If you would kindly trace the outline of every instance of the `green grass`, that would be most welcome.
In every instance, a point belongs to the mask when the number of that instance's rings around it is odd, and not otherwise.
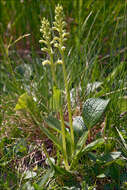
[[[115,1],[113,2],[105,0],[101,1],[85,0],[68,0],[51,1],[43,0],[22,0],[9,1],[1,0],[0,3],[0,189],[5,190],[11,189],[18,190],[22,189],[26,190],[32,188],[36,190],[45,189],[95,189],[122,189],[126,189],[127,178],[126,174],[127,142],[127,131],[126,127],[127,119],[127,57],[126,52],[127,48],[126,27],[126,20],[127,10],[125,1]],[[72,109],[73,117],[82,115],[83,106],[85,101],[90,98],[97,98],[110,99],[110,103],[106,109],[105,113],[101,119],[91,131],[87,141],[88,146],[92,142],[104,137],[105,143],[101,145],[93,145],[90,151],[83,153],[75,166],[75,170],[68,173],[63,166],[62,154],[47,138],[43,131],[38,126],[37,121],[48,129],[52,135],[56,135],[51,125],[55,128],[59,123],[59,114],[56,113],[51,105],[52,89],[53,89],[51,72],[49,66],[43,67],[41,63],[47,55],[41,52],[39,43],[40,35],[40,21],[45,16],[52,23],[54,19],[54,10],[57,3],[62,4],[64,9],[65,17],[67,24],[67,30],[70,34],[66,44],[67,48],[65,58],[69,90],[73,93],[74,100]],[[36,102],[36,106],[30,102],[32,115],[23,110],[23,112],[15,111],[14,109],[20,96],[27,92]],[[49,158],[52,157],[56,160],[57,165],[53,168],[49,165],[37,160],[43,158],[39,155],[45,155],[42,145],[45,141],[46,151],[51,146],[51,152],[48,152]],[[64,89],[64,85],[61,66],[59,64],[56,69],[56,75],[59,88],[63,93]],[[63,107],[64,119],[68,122],[67,104],[63,96]],[[57,119],[46,124],[42,121],[49,116]],[[55,55],[58,59],[59,55],[56,51]],[[31,34],[28,36],[23,36],[26,34]],[[113,155],[114,151],[116,155]]]

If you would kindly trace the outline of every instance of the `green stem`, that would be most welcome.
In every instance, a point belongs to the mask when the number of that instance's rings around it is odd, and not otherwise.
[[[66,143],[65,127],[64,121],[63,114],[61,106],[60,105],[59,113],[60,113],[61,127],[62,137],[63,149],[63,153],[65,165],[66,170],[69,170],[69,166],[67,156]]]
[[[62,140],[63,146],[63,154],[65,166],[66,170],[69,170],[69,166],[67,157],[66,142],[65,127],[63,114],[61,104],[59,110],[60,115],[61,125]],[[53,80],[53,82],[55,85],[56,86],[57,86],[57,82],[56,78],[54,65],[53,60],[53,54],[50,54],[51,68]]]
[[[53,80],[54,83],[57,88],[57,82],[55,72],[55,66],[53,62],[53,54],[50,54],[50,59],[51,65],[51,69]]]
[[[65,65],[64,60],[64,56],[63,52],[61,52],[62,60],[63,64],[62,65],[64,78],[65,88],[67,99],[67,103],[69,118],[70,129],[71,137],[71,141],[72,151],[72,155],[74,152],[74,132],[72,122],[72,115],[71,106],[71,102],[69,90],[68,86],[67,77]]]

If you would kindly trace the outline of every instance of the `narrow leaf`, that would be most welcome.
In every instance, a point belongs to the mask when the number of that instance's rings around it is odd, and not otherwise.
[[[100,87],[103,83],[98,81],[99,82],[89,83],[88,84],[86,90],[88,95],[89,94],[92,92],[93,92]]]
[[[76,147],[76,154],[75,152],[76,156],[82,151],[83,147],[84,146],[88,136],[89,131],[85,131],[78,141]]]
[[[61,133],[61,126],[60,121],[53,117],[54,116],[49,116],[49,117],[44,119],[45,122],[47,123],[49,127],[60,133]]]
[[[98,139],[93,142],[89,144],[84,148],[82,152],[88,152],[94,150],[95,150],[103,144],[105,143],[103,142],[105,142],[103,138],[100,138]]]
[[[125,67],[126,63],[124,62],[122,62],[116,67],[115,68],[112,72],[113,73],[110,73],[106,79],[107,82],[110,82],[114,80],[119,73],[120,75],[122,71]]]
[[[50,132],[47,128],[43,127],[40,125],[40,128],[50,140],[52,140],[57,147],[61,150],[62,149],[62,145],[58,138],[56,137],[58,136],[56,136]]]
[[[53,177],[54,172],[52,168],[50,169],[49,169],[43,177],[41,181],[39,182],[39,186],[42,187],[43,187],[48,180],[52,177]]]
[[[127,145],[121,133],[118,129],[119,128],[115,127],[116,130],[119,135],[120,138],[126,150],[127,150]]]

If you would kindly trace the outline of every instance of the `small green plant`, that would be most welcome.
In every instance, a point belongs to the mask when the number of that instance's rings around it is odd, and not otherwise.
[[[49,56],[49,60],[47,60],[43,61],[42,65],[49,64],[51,65],[52,76],[53,80],[53,101],[56,103],[57,107],[57,111],[60,113],[61,130],[60,132],[62,136],[62,151],[66,170],[68,170],[68,171],[72,168],[74,168],[73,164],[76,159],[77,161],[77,158],[80,153],[85,151],[84,149],[84,145],[87,139],[87,136],[91,127],[93,127],[99,120],[101,116],[108,104],[109,100],[94,99],[90,99],[85,103],[83,113],[82,115],[85,123],[84,126],[86,125],[88,130],[85,131],[85,133],[83,129],[82,132],[83,134],[79,140],[76,145],[74,134],[74,129],[72,119],[72,110],[71,105],[70,92],[67,77],[65,57],[65,52],[66,48],[65,46],[65,42],[67,39],[68,34],[65,29],[66,23],[64,20],[63,6],[57,5],[55,11],[55,22],[53,22],[53,26],[51,29],[49,22],[44,18],[42,21],[40,32],[43,34],[40,43],[42,43],[46,45],[46,47],[42,48],[42,51],[45,51]],[[63,114],[64,116],[62,109],[63,106],[60,100],[62,96],[61,91],[58,86],[57,81],[58,79],[56,78],[55,69],[56,64],[61,64],[64,78],[64,81],[66,96],[68,110],[69,120],[69,126],[70,130],[68,132],[66,129]],[[53,49],[55,48],[59,49],[58,50],[59,56],[60,56],[56,62]],[[103,143],[104,141],[103,139],[99,139],[95,144]],[[51,32],[52,32],[55,31],[55,35],[52,40],[51,38]],[[70,151],[68,156],[67,150],[67,146]],[[60,95],[55,96],[56,93]],[[94,110],[94,115],[93,113]]]
[[[40,22],[38,17],[48,15],[53,15],[54,7],[58,0],[50,1],[39,1],[31,0],[29,4],[25,0],[15,1],[10,1],[0,0],[1,14],[0,29],[1,33],[0,40],[0,145],[0,189],[34,189],[38,190],[51,189],[90,189],[127,189],[127,166],[126,162],[127,158],[127,132],[126,128],[127,118],[127,91],[126,36],[126,7],[127,3],[119,1],[115,2],[105,1],[77,0],[62,1],[66,15],[64,18],[63,8],[59,5],[56,7],[54,23],[52,18],[50,23],[46,18],[42,19],[41,32],[42,56],[46,57],[41,65],[40,52],[36,49],[40,37],[39,28]],[[46,160],[36,162],[36,156],[33,155],[35,149],[45,155]],[[21,40],[29,34],[23,35],[25,33],[31,33],[31,37]],[[29,159],[29,152],[33,154],[32,159]],[[15,104],[18,96],[19,97],[16,107]],[[44,143],[38,145],[37,141]],[[50,148],[47,148],[48,140]],[[104,113],[106,110],[106,118]]]
[[[55,73],[54,53],[53,50],[52,46],[53,46],[58,49],[59,52],[61,57],[57,60],[56,64],[61,64],[62,66],[64,78],[65,89],[66,93],[68,110],[69,118],[69,122],[71,137],[71,152],[73,156],[74,150],[74,135],[72,123],[72,118],[71,103],[69,89],[67,79],[67,75],[65,65],[64,56],[65,48],[64,43],[67,39],[66,37],[68,34],[65,29],[66,23],[64,20],[63,10],[62,6],[58,5],[55,10],[55,22],[53,22],[53,26],[51,29],[49,26],[49,21],[44,18],[42,21],[42,25],[40,31],[41,31],[43,35],[43,39],[39,41],[41,42],[39,43],[43,43],[47,46],[41,49],[44,51],[49,54],[50,60],[46,60],[42,63],[43,65],[48,64],[50,64],[52,73],[53,81],[54,86],[53,89],[54,102],[58,105],[57,108],[60,114],[61,126],[62,135],[63,149],[65,164],[66,169],[69,170],[69,165],[67,157],[66,143],[65,130],[66,132],[63,115],[61,102],[59,101],[58,101],[61,97],[61,92],[58,88],[57,81]],[[53,31],[53,30],[57,32],[58,36],[57,34],[51,41],[51,31]],[[58,93],[60,98],[59,98],[55,96],[54,95],[56,92],[56,87],[57,89],[57,93]]]
[[[96,125],[99,121],[107,106],[110,100],[106,100],[98,98],[90,98],[84,103],[81,120],[78,120],[76,125],[73,124],[71,103],[70,92],[67,76],[66,67],[66,55],[65,51],[66,49],[65,42],[67,39],[68,34],[65,29],[66,23],[64,20],[63,6],[57,5],[55,11],[55,22],[53,22],[53,26],[51,28],[49,21],[45,18],[42,19],[40,32],[42,33],[42,38],[39,42],[45,45],[41,50],[47,54],[49,58],[43,61],[42,64],[44,66],[47,64],[51,66],[52,80],[53,85],[52,96],[53,107],[54,111],[60,115],[60,121],[55,118],[50,116],[42,119],[48,124],[48,126],[55,130],[56,134],[55,135],[47,128],[40,123],[35,115],[31,110],[26,107],[29,107],[29,103],[26,101],[31,99],[28,94],[23,94],[25,95],[20,96],[19,100],[15,108],[17,110],[24,108],[29,111],[33,118],[36,123],[42,130],[53,142],[57,147],[57,148],[60,153],[60,160],[57,161],[57,164],[54,164],[48,155],[48,154],[44,145],[43,148],[48,159],[51,167],[53,171],[54,171],[60,176],[64,174],[70,176],[76,172],[79,169],[78,166],[79,161],[82,156],[87,153],[97,149],[99,147],[105,142],[104,138],[99,138],[90,144],[86,145],[87,138],[90,131],[92,127]],[[66,128],[65,123],[63,109],[64,104],[63,103],[65,100],[62,91],[58,85],[58,81],[56,73],[56,67],[59,63],[62,67],[66,97],[69,119],[69,124],[68,122],[69,129]],[[56,50],[58,53],[59,57],[56,61]],[[77,139],[77,131],[80,131],[80,134]],[[25,108],[24,103],[23,97],[25,99]],[[62,158],[64,161],[64,169],[63,164]],[[52,37],[54,32],[54,37]],[[27,96],[27,98],[24,97]]]

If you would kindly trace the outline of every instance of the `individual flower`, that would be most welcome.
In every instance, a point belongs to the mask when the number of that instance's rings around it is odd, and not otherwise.
[[[56,63],[57,64],[63,64],[63,61],[59,59],[58,59]]]
[[[42,62],[43,67],[44,66],[48,64],[50,64],[52,63],[48,60],[46,60]]]

